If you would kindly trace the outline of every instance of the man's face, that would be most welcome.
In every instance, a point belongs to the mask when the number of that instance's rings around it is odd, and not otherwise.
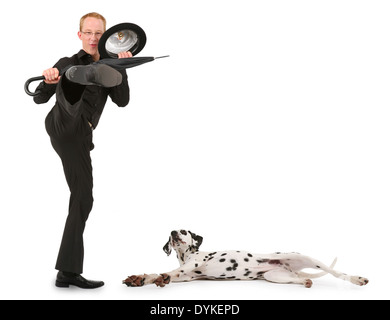
[[[98,43],[101,37],[104,32],[104,25],[102,20],[93,17],[89,17],[85,19],[83,25],[82,30],[78,32],[78,36],[82,42],[83,50],[92,56],[96,56],[99,55],[98,50]]]

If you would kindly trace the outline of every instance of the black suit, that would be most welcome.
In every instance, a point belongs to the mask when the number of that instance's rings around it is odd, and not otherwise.
[[[120,107],[126,106],[129,101],[129,89],[126,70],[121,71],[123,81],[118,87],[106,88],[95,86],[84,86],[72,83],[63,76],[57,85],[48,85],[43,82],[36,88],[42,92],[33,99],[37,103],[45,103],[56,93],[56,103],[46,118],[45,123],[53,147],[61,159],[67,183],[71,192],[69,206],[69,211],[65,226],[56,266],[56,270],[81,274],[83,270],[83,259],[84,255],[83,238],[84,228],[93,204],[93,197],[92,193],[93,183],[92,168],[90,152],[93,148],[92,137],[93,129],[97,126],[108,96]],[[69,58],[63,58],[54,66],[61,72],[70,65],[87,65],[93,62],[92,57],[82,50],[79,53]]]

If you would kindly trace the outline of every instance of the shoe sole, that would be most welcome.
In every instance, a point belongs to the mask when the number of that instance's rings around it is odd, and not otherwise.
[[[105,87],[113,87],[121,84],[122,82],[122,75],[116,70],[106,65],[102,64],[98,65],[100,64],[94,66],[95,74],[95,81]]]
[[[57,281],[55,283],[56,287],[65,288],[69,288],[69,283],[64,283]]]
[[[116,70],[106,65],[102,64],[94,64],[96,65],[78,66],[74,66],[69,69],[66,74],[68,79],[73,82],[83,85],[96,85],[106,87],[114,87],[119,85],[122,81],[122,75]]]

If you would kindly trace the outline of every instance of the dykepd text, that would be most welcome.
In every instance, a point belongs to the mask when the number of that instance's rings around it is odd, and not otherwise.
[[[214,315],[212,314],[219,315],[234,315],[239,314],[239,306],[237,305],[195,305],[194,308],[194,314],[199,315]]]

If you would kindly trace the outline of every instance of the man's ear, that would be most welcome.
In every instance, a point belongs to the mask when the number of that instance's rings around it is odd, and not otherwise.
[[[81,31],[78,31],[77,34],[80,40],[81,40],[81,35],[82,35]]]
[[[196,235],[196,234],[191,232],[190,230],[189,232],[191,235],[193,241],[192,242],[192,243],[196,250],[198,250],[201,245],[203,241],[203,237],[201,236]]]
[[[171,239],[170,238],[163,248],[164,252],[169,256],[171,254],[172,248],[170,242]]]

